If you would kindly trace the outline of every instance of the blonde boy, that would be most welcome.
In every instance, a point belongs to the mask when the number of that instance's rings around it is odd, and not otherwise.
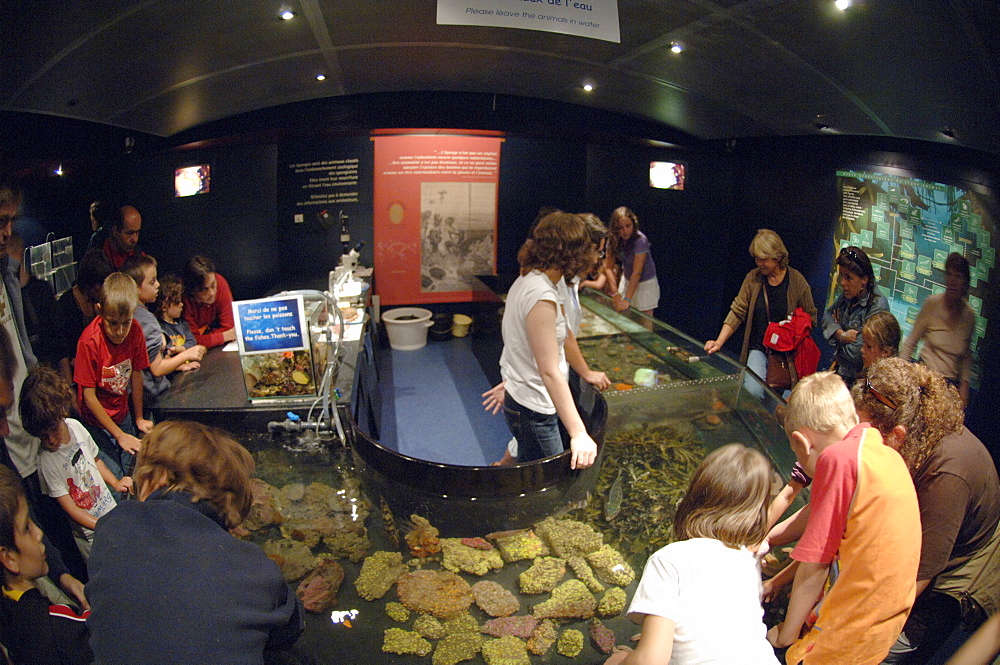
[[[813,480],[810,504],[771,531],[770,542],[775,546],[798,539],[792,558],[799,562],[784,623],[769,630],[768,636],[775,647],[789,646],[786,663],[874,665],[882,661],[902,628],[914,600],[919,548],[920,521],[916,493],[905,464],[897,452],[884,444],[878,431],[865,423],[859,424],[850,393],[836,373],[824,372],[808,376],[797,384],[789,399],[785,427],[795,457]],[[822,594],[822,603],[815,612],[815,620],[810,616]]]
[[[124,493],[132,488],[132,477],[126,476],[119,480],[98,457],[98,448],[83,424],[68,417],[72,402],[71,388],[57,371],[40,364],[32,369],[25,380],[19,405],[22,421],[26,430],[40,439],[41,447],[38,462],[39,471],[45,481],[46,493],[55,499],[76,525],[74,535],[81,553],[88,559],[96,522],[117,505],[108,487]]]
[[[138,301],[138,290],[134,280],[122,273],[112,273],[104,281],[100,303],[95,306],[99,315],[84,330],[78,342],[74,374],[83,421],[100,449],[106,455],[105,462],[117,478],[126,475],[140,446],[139,432],[148,432],[154,424],[143,417],[143,392],[142,373],[149,365],[141,326],[134,324],[133,317]]]

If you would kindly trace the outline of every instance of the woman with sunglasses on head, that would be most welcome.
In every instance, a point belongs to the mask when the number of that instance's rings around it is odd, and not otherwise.
[[[901,348],[900,357],[910,360],[919,341],[924,341],[919,360],[930,368],[944,375],[947,380],[958,388],[964,404],[968,403],[969,380],[972,362],[971,340],[975,328],[976,314],[967,301],[970,279],[970,264],[961,254],[953,252],[947,258],[945,265],[945,276],[946,290],[942,293],[929,296],[925,301],[917,317],[912,330]]]
[[[864,366],[861,351],[864,342],[861,331],[868,318],[877,312],[888,310],[888,302],[885,296],[878,291],[870,259],[860,247],[846,246],[840,252],[835,262],[838,268],[841,293],[831,307],[825,312],[822,323],[822,333],[834,350],[835,371],[851,386]]]
[[[906,463],[916,488],[921,516],[922,540],[917,582],[917,599],[898,640],[883,663],[927,663],[961,620],[970,631],[989,614],[1000,611],[1000,569],[995,560],[1000,554],[1000,483],[992,457],[980,440],[963,426],[963,407],[957,391],[938,373],[898,357],[879,360],[868,368],[866,378],[858,381],[851,391],[859,417],[880,430],[886,444],[897,450]]]

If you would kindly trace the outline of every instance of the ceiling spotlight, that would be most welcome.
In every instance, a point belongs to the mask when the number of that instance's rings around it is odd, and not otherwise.
[[[680,53],[685,49],[682,43],[678,41],[671,41],[670,49],[673,53],[678,54]]]
[[[61,162],[56,169],[55,168],[54,174],[60,177],[64,175],[64,171]]]
[[[326,80],[326,76],[323,74],[319,74],[316,76],[316,80],[321,81],[322,81]]]
[[[850,0],[835,0],[835,5],[838,10],[844,11],[850,7],[853,1]]]
[[[280,14],[280,18],[283,20],[290,20],[295,17],[295,13],[289,9],[283,9]]]
[[[589,92],[593,91],[594,87],[592,84],[588,83],[583,85],[583,90],[587,92]]]

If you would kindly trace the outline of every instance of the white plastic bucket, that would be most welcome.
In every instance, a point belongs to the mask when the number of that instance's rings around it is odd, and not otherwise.
[[[401,307],[382,312],[382,319],[389,337],[391,349],[406,351],[420,349],[426,345],[427,331],[432,324],[432,312],[426,309],[413,307]]]

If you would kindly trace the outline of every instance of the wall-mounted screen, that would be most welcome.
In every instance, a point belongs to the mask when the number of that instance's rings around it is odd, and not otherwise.
[[[210,192],[210,165],[204,164],[177,168],[175,172],[174,184],[176,197],[185,197]]]
[[[926,181],[909,176],[860,171],[837,171],[841,210],[834,236],[836,253],[847,244],[862,248],[870,258],[879,288],[889,301],[890,310],[900,324],[904,340],[910,332],[926,298],[945,291],[945,261],[951,252],[961,254],[970,264],[968,303],[977,315],[971,342],[973,352],[972,385],[978,388],[979,350],[985,334],[992,295],[988,281],[995,263],[995,222],[987,195],[976,190]],[[827,306],[836,298],[838,279],[834,263]]]
[[[687,164],[680,162],[651,161],[650,166],[649,175],[651,188],[666,189],[683,190],[685,186]]]

